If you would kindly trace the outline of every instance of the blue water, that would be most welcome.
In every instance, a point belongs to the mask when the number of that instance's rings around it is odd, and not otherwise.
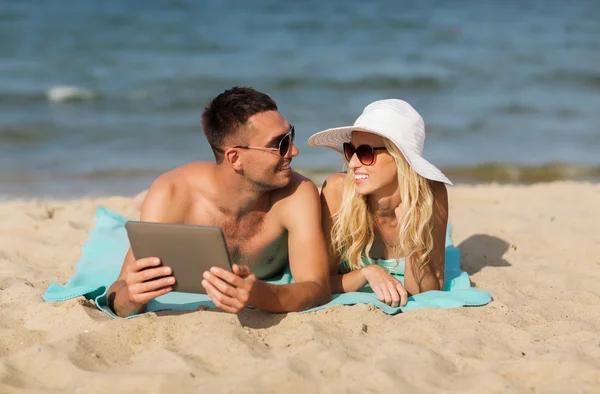
[[[409,101],[424,117],[427,129],[425,156],[459,180],[494,180],[499,168],[530,174],[531,180],[600,175],[600,0],[553,1],[398,1],[292,2],[270,1],[131,1],[21,0],[0,2],[0,196],[5,198],[129,194],[148,186],[155,175],[189,161],[213,159],[199,125],[202,108],[211,97],[234,85],[252,86],[273,96],[285,117],[296,126],[300,154],[292,165],[303,172],[321,174],[341,168],[341,158],[331,151],[306,147],[308,136],[325,128],[353,123],[365,105],[377,99],[396,97]],[[59,99],[60,87],[80,88]]]

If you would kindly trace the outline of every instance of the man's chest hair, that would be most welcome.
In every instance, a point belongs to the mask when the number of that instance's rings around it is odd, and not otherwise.
[[[239,263],[251,264],[254,259],[263,259],[272,257],[278,246],[285,231],[275,223],[271,223],[272,218],[266,217],[265,213],[249,215],[239,220],[222,220],[218,225],[222,228],[232,260]]]
[[[272,210],[262,210],[252,211],[245,215],[238,218],[230,216],[212,207],[205,205],[194,211],[190,218],[193,223],[189,224],[206,225],[220,227],[224,234],[229,250],[233,255],[251,253],[255,252],[268,247],[279,239],[285,232],[283,226],[278,222],[276,213]]]
[[[223,216],[215,220],[217,226],[221,228],[228,239],[239,241],[249,240],[262,233],[264,227],[266,222],[266,214],[263,212],[253,212],[239,219],[230,218]]]

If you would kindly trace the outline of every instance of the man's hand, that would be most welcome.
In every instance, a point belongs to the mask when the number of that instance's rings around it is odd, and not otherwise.
[[[401,282],[380,266],[376,265],[370,265],[361,269],[362,274],[369,283],[371,287],[378,297],[379,300],[393,307],[403,306],[407,304],[408,294]]]
[[[160,264],[160,259],[154,257],[150,257],[132,261],[125,264],[122,275],[121,285],[116,290],[112,307],[119,316],[125,317],[141,309],[151,300],[172,291],[172,286],[175,282],[175,278],[169,275],[173,272],[170,267],[158,267]]]
[[[218,308],[224,311],[236,314],[243,310],[250,304],[257,279],[255,274],[253,274],[248,266],[242,266],[235,264],[232,267],[233,273],[217,267],[213,267],[208,271],[204,272],[203,277],[202,285],[211,299]]]

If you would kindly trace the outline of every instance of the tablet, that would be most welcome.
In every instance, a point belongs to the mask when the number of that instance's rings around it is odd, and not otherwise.
[[[162,265],[171,267],[176,281],[173,287],[173,291],[181,292],[207,294],[201,284],[204,272],[215,266],[232,272],[229,254],[223,232],[219,227],[133,221],[128,221],[125,225],[132,250],[135,259],[150,257],[159,257]]]

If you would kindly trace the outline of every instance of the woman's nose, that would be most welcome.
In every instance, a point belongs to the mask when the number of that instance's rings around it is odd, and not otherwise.
[[[353,170],[362,166],[362,163],[359,161],[357,155],[355,154],[357,153],[353,154],[349,162],[348,163],[348,167]]]

